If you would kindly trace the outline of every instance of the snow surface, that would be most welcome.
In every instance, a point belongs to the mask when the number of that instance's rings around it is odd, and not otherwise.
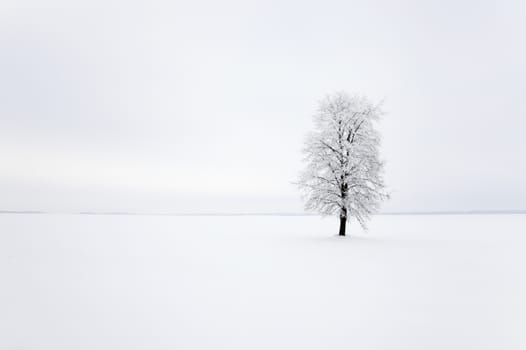
[[[57,215],[1,214],[0,222],[0,349],[47,349],[51,350],[106,349],[389,349],[526,349],[526,215],[375,216],[368,233],[362,233],[354,222],[349,228],[350,238],[336,238],[337,222],[332,218],[274,216],[206,217]]]

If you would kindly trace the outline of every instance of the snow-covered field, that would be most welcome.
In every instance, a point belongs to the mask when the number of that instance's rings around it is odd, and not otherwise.
[[[243,217],[200,217],[1,214],[0,222],[0,349],[62,350],[207,349],[402,349],[526,349],[526,215],[376,216],[365,235],[353,222],[349,228],[352,238],[337,238],[337,219],[312,217],[249,216]]]

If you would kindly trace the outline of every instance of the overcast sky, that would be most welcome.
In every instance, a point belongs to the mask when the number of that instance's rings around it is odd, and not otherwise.
[[[301,148],[305,133],[313,127],[312,118],[318,100],[328,93],[343,90],[365,94],[375,101],[384,100],[386,113],[379,125],[383,136],[382,155],[386,162],[386,178],[393,199],[383,207],[388,211],[526,209],[525,115],[526,109],[526,6],[523,1],[302,1],[298,0],[260,1],[37,1],[3,0],[0,5],[0,210],[187,212],[297,212],[303,209],[294,182],[301,168]]]

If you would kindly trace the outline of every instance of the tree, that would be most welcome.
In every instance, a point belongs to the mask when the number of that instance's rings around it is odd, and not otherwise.
[[[374,122],[382,115],[381,105],[374,105],[365,97],[341,92],[328,96],[320,102],[318,110],[314,117],[316,131],[309,134],[306,140],[304,150],[306,166],[300,177],[298,184],[304,198],[306,210],[313,210],[325,215],[339,214],[340,223],[339,236],[346,236],[346,222],[353,216],[364,229],[369,216],[377,211],[381,202],[388,198],[383,179],[383,163],[379,158],[380,137],[374,126]]]

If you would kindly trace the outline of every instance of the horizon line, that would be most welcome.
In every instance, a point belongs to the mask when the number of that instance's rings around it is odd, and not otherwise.
[[[52,214],[75,215],[80,215],[137,216],[323,216],[319,214],[303,212],[163,212],[148,212],[92,211],[67,212],[63,211],[49,211],[27,210],[0,210],[0,214]],[[389,211],[376,213],[372,215],[390,215],[394,216],[413,215],[485,215],[526,214],[526,209],[515,209],[511,210],[446,210],[424,211]]]

